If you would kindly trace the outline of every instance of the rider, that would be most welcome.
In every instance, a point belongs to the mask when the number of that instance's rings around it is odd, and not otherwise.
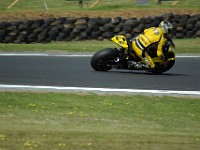
[[[159,25],[159,27],[153,27],[146,29],[145,29],[143,33],[138,35],[132,42],[132,48],[145,64],[146,69],[147,68],[154,68],[155,66],[154,62],[152,60],[151,56],[154,55],[160,58],[161,59],[166,60],[167,58],[165,55],[165,51],[167,51],[169,49],[164,46],[168,35],[169,35],[173,28],[173,26],[170,22],[166,21],[162,21]]]

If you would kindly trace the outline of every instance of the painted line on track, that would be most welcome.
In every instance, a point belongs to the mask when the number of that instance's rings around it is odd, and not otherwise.
[[[102,92],[107,93],[105,92],[114,93],[121,93],[128,94],[126,93],[133,94],[137,93],[155,94],[166,94],[183,95],[189,95],[200,96],[200,91],[186,91],[168,90],[156,90],[138,89],[126,89],[108,88],[102,88],[84,87],[70,87],[52,86],[46,86],[28,85],[10,85],[0,84],[0,90],[15,90],[32,91],[36,91],[34,90],[43,91],[52,91],[50,90],[56,91],[60,91],[71,92],[69,91],[76,92]]]
[[[18,57],[23,56],[21,57],[26,56],[41,57],[92,57],[92,54],[54,54],[40,53],[0,53],[0,56],[8,56],[6,57],[13,56],[20,56]]]
[[[51,53],[53,54],[49,53],[0,53],[0,56],[8,56],[6,57],[13,56],[20,56],[18,57],[23,56],[33,56],[33,57],[37,56],[40,57],[38,56],[43,57],[91,57],[94,55],[92,54],[59,54]],[[200,58],[200,55],[177,55],[176,58]]]

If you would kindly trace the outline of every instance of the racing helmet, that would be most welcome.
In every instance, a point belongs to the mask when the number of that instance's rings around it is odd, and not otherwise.
[[[173,26],[170,22],[166,21],[162,21],[161,23],[160,21],[159,27],[162,29],[165,34],[167,34],[171,33],[172,29],[173,31]]]

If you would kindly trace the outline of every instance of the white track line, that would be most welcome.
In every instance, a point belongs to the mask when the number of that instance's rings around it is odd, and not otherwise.
[[[63,54],[47,53],[0,53],[0,56],[9,56],[7,57],[12,56],[37,56],[46,57],[44,56],[48,57],[52,56],[53,57],[92,57],[93,54]],[[178,58],[200,58],[200,55],[177,55],[179,56],[175,56]]]
[[[118,93],[122,93],[126,94],[128,93],[132,94],[136,93],[157,94],[167,94],[184,95],[191,95],[200,96],[200,91],[182,91],[164,90],[156,90],[138,89],[125,89],[107,88],[101,88],[83,87],[70,87],[52,86],[43,86],[25,85],[10,85],[0,84],[0,90],[15,90],[32,91],[36,90],[41,91],[49,91],[53,90],[56,91],[60,91],[71,92],[69,91],[76,92],[81,92],[79,91],[86,92],[101,92]]]
[[[35,56],[48,57],[52,56],[53,57],[92,57],[92,55],[86,54],[52,54],[48,53],[50,54],[46,53],[0,53],[0,56],[9,56],[7,57],[12,56]]]

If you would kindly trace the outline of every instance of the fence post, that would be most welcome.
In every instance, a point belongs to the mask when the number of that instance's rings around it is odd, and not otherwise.
[[[79,3],[79,7],[82,8],[83,8],[83,0],[79,0],[78,3]]]
[[[15,4],[16,4],[21,0],[16,0],[12,2],[7,8],[8,9],[12,8]]]
[[[48,10],[48,6],[46,2],[44,0],[43,4],[44,3],[45,10]]]
[[[136,6],[145,6],[146,4],[146,6],[150,5],[150,0],[136,0]]]

